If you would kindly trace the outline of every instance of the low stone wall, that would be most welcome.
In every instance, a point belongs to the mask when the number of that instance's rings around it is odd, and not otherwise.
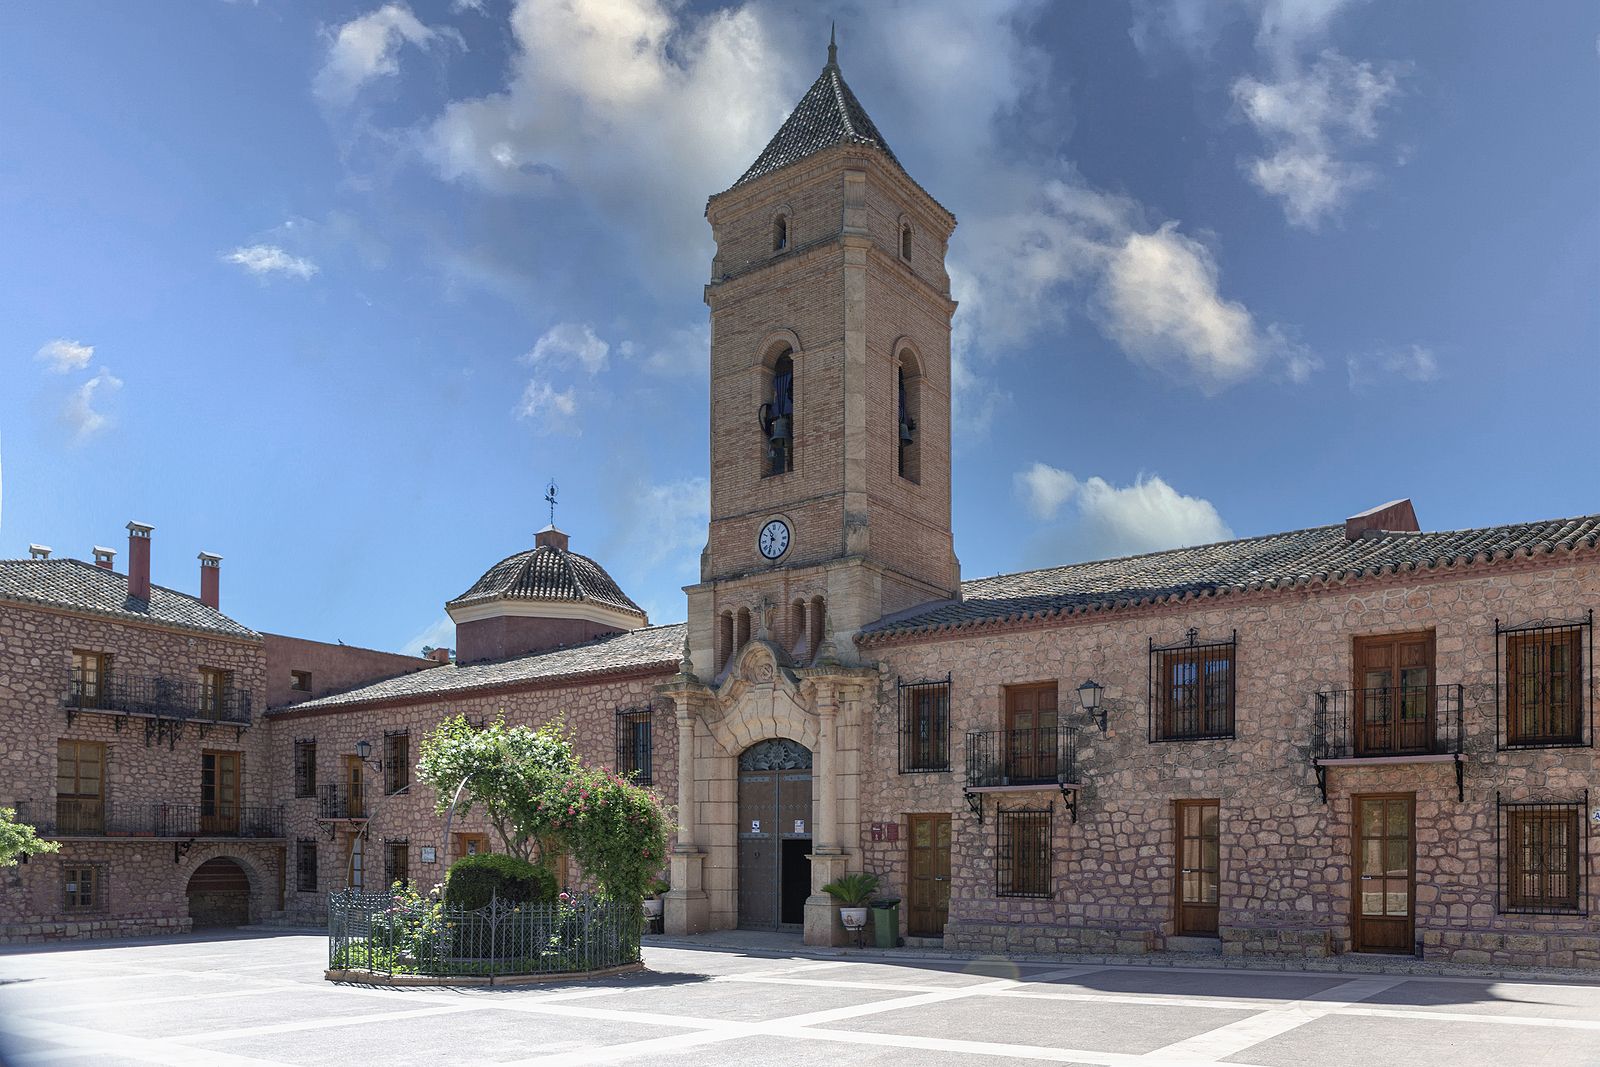
[[[1223,956],[1301,959],[1323,959],[1335,954],[1334,930],[1323,927],[1252,927],[1223,925],[1218,930]]]
[[[1573,968],[1600,971],[1600,935],[1532,932],[1510,933],[1479,931],[1424,931],[1422,937],[1424,959],[1464,966],[1478,965]]]
[[[154,936],[168,936],[191,932],[192,922],[188,917],[176,918],[137,918],[25,923],[0,926],[0,944],[25,944],[77,939],[105,939]]]
[[[1142,955],[1156,949],[1156,932],[1149,930],[1128,930],[1076,927],[1041,928],[1037,926],[988,923],[951,923],[946,927],[945,946],[948,950],[1002,955],[1027,954],[1050,955],[1088,954],[1103,955]]]

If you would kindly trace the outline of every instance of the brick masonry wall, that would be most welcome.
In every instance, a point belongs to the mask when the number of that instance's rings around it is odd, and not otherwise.
[[[1600,846],[1586,812],[1588,917],[1505,915],[1497,910],[1496,790],[1510,800],[1589,797],[1600,808],[1596,748],[1496,751],[1495,617],[1510,625],[1548,618],[1577,618],[1600,600],[1600,567],[1592,561],[1562,564],[1503,564],[1440,577],[1411,576],[1326,590],[1234,596],[1211,602],[1108,614],[1062,625],[864,650],[882,665],[879,702],[869,724],[862,821],[901,820],[901,842],[862,840],[863,861],[894,893],[906,891],[906,812],[952,812],[952,895],[947,943],[960,948],[1036,947],[1040,938],[1078,938],[1083,930],[1106,931],[1112,940],[1160,945],[1173,931],[1173,801],[1195,797],[1221,801],[1221,937],[1229,953],[1303,955],[1351,949],[1353,795],[1396,791],[1416,794],[1416,931],[1425,956],[1471,962],[1596,966]],[[1446,763],[1329,768],[1327,804],[1322,804],[1310,759],[1314,693],[1352,686],[1352,636],[1428,629],[1437,633],[1436,680],[1465,686],[1466,800],[1458,803],[1453,769]],[[994,891],[996,794],[985,798],[986,822],[980,827],[962,802],[966,730],[1002,728],[1005,685],[1056,680],[1063,722],[1079,724],[1081,796],[1078,822],[1073,825],[1056,790],[997,796],[1002,807],[1054,805],[1052,895],[1048,900],[999,899]],[[1236,738],[1229,740],[1152,744],[1147,739],[1148,643],[1178,643],[1192,625],[1206,641],[1238,630]],[[953,672],[952,772],[897,774],[895,678],[941,677]],[[1106,685],[1109,733],[1085,725],[1073,690],[1089,676]]]

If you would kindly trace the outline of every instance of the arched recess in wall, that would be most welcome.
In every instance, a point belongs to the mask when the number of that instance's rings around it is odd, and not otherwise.
[[[719,676],[729,668],[734,652],[734,619],[731,610],[724,609],[720,614],[718,620],[716,655],[716,671]]]
[[[901,214],[898,220],[897,229],[897,251],[900,259],[904,262],[909,264],[912,260],[914,239],[914,228],[909,216],[905,214]]]
[[[191,873],[186,886],[188,912],[195,928],[238,927],[249,923],[252,885],[245,866],[231,857],[217,856],[204,861]]]
[[[767,335],[760,350],[758,393],[758,421],[760,432],[760,469],[763,477],[778,476],[795,469],[798,437],[800,392],[797,386],[797,373],[800,348],[798,337],[791,330],[779,330]]]
[[[900,477],[914,484],[920,484],[922,451],[922,398],[924,379],[921,361],[911,343],[903,338],[895,343],[896,386],[897,394],[895,435],[897,472]]]
[[[794,213],[788,205],[783,205],[773,214],[771,227],[772,247],[772,252],[776,254],[784,252],[793,247],[794,241],[793,223]]]

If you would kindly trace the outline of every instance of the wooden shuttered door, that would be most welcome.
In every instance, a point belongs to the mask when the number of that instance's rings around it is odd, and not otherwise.
[[[1435,710],[1434,667],[1434,633],[1430,632],[1357,638],[1354,647],[1356,703],[1355,734],[1357,755],[1375,756],[1426,753],[1433,747]]]

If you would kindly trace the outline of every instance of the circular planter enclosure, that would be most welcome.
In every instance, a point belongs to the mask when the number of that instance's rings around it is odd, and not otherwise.
[[[355,980],[496,979],[517,976],[575,975],[636,965],[640,960],[641,908],[592,897],[572,897],[570,901],[547,904],[507,904],[497,900],[482,909],[466,910],[423,899],[417,902],[392,895],[345,892],[330,895],[328,977]]]

